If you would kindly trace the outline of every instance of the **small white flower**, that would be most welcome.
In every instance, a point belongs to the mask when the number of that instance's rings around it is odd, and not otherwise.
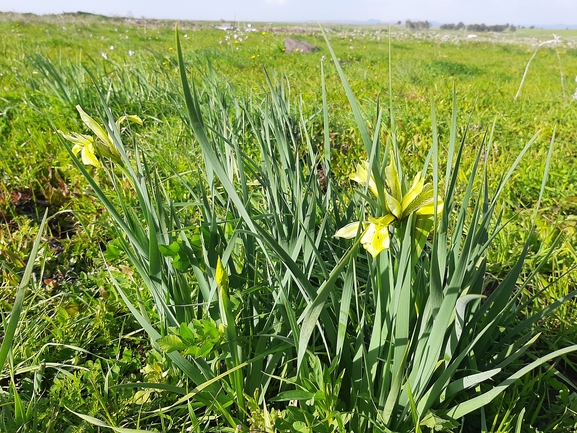
[[[129,56],[132,56],[136,53],[132,50],[129,50],[128,52]]]
[[[106,60],[108,59],[107,53],[105,52],[101,52],[101,56]]]
[[[185,34],[184,37],[186,40],[188,38],[188,34]]]
[[[114,50],[114,46],[112,45],[108,48],[110,48],[110,50]]]
[[[67,30],[67,28],[63,26],[62,28],[63,30]]]

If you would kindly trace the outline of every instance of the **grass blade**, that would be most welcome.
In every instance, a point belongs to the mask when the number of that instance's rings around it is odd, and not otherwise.
[[[30,282],[32,272],[44,231],[47,219],[48,209],[46,209],[30,254],[22,279],[17,288],[14,302],[0,348],[0,373],[3,367],[11,348],[17,326],[22,312],[25,295]]]

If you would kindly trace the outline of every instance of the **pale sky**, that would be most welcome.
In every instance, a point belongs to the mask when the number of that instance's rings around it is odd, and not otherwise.
[[[0,12],[29,12],[37,14],[54,14],[80,11],[113,16],[125,16],[166,19],[198,20],[255,21],[273,22],[318,21],[347,21],[354,20],[363,21],[374,19],[384,21],[426,20],[443,23],[490,24],[541,25],[564,24],[577,24],[577,0],[187,0],[100,0],[96,1],[74,0],[0,0]]]

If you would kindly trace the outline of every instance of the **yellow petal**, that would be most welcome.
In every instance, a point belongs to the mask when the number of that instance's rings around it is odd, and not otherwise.
[[[413,201],[423,190],[424,184],[424,180],[421,176],[421,171],[415,177],[412,185],[408,192],[404,196],[401,204],[403,211],[408,208]]]
[[[359,231],[359,226],[363,223],[359,222],[354,222],[348,224],[337,231],[334,236],[347,239],[351,239],[356,237]]]
[[[432,184],[425,184],[419,194],[413,198],[410,202],[408,202],[406,207],[403,208],[403,218],[411,214],[411,213],[419,211],[422,208],[428,206],[433,203],[433,195],[434,193]]]
[[[76,107],[80,115],[82,120],[89,129],[91,129],[98,138],[109,147],[113,148],[112,142],[108,134],[93,118],[83,111],[80,105],[77,105]]]
[[[351,174],[350,179],[362,185],[367,185],[375,197],[378,197],[378,192],[374,178],[373,174],[368,175],[371,171],[369,165],[368,161],[363,161],[357,165],[356,173]]]
[[[390,189],[392,195],[398,202],[402,202],[402,197],[401,182],[396,167],[395,163],[392,159],[391,162],[385,169],[386,182]]]
[[[385,225],[387,226],[391,224],[395,221],[396,217],[395,216],[391,214],[387,214],[386,216],[374,218],[369,216],[369,222],[375,224],[373,225],[380,226]]]
[[[140,117],[136,115],[124,115],[119,118],[116,123],[117,128],[120,132],[120,128],[122,123],[127,120],[133,123],[138,123],[136,124],[142,125],[143,123]]]
[[[89,144],[83,147],[81,153],[82,162],[86,165],[92,165],[98,168],[102,167],[101,166],[100,162],[99,162],[94,153],[94,148],[91,142]]]
[[[76,155],[84,149],[84,146],[83,146],[79,144],[75,144],[72,149],[73,154]]]
[[[388,227],[389,216],[377,219],[369,219],[372,221],[380,221],[376,224],[371,222],[367,230],[361,239],[364,248],[370,253],[373,258],[376,258],[379,254],[390,246],[390,237]],[[391,220],[395,220],[393,216]],[[384,221],[384,224],[380,223]]]
[[[376,231],[376,227],[375,224],[370,223],[368,226],[367,230],[366,230],[361,238],[361,242],[366,249],[366,245],[372,243]]]
[[[385,191],[385,196],[386,202],[389,212],[399,219],[401,218],[403,213],[402,210],[401,203],[394,197],[386,192]]]
[[[62,137],[71,142],[76,144],[77,145],[84,146],[88,144],[93,142],[93,138],[89,136],[87,136],[73,132],[71,134],[67,134],[59,130],[58,131],[58,132]]]
[[[416,212],[417,215],[436,215],[434,214],[440,215],[444,209],[444,205],[443,200],[439,197],[438,199],[436,212],[435,213],[434,203],[431,203],[427,205],[425,205],[419,208]]]

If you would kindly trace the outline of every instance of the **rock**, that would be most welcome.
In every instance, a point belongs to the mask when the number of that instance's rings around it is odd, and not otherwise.
[[[306,42],[291,38],[287,36],[284,40],[285,53],[295,52],[302,53],[307,53],[320,50],[319,48],[313,45]]]

